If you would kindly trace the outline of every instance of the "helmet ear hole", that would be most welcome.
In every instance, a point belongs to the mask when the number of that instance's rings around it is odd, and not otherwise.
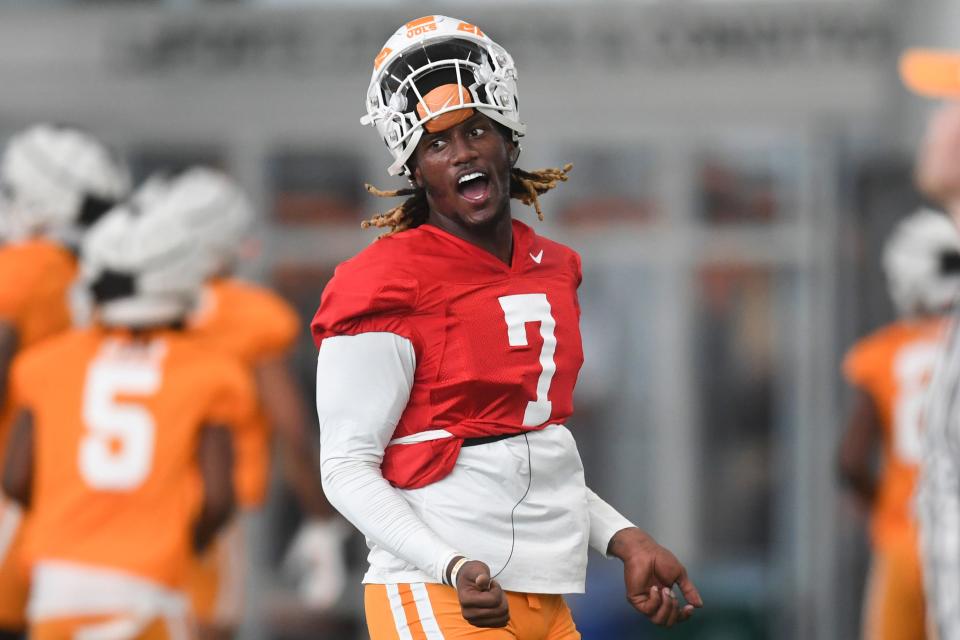
[[[137,290],[133,274],[106,269],[89,286],[95,302],[101,304],[119,299],[133,296]]]
[[[84,196],[77,222],[83,228],[87,228],[91,226],[116,204],[115,200],[107,198],[103,198],[89,193]]]

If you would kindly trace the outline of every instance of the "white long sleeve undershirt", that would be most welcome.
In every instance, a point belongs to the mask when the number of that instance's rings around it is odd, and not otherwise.
[[[409,398],[416,367],[416,358],[412,344],[406,339],[391,333],[365,333],[355,336],[340,336],[324,339],[319,350],[317,376],[317,405],[321,434],[321,471],[324,490],[331,503],[375,545],[440,582],[448,562],[460,551],[448,540],[444,540],[416,514],[409,501],[410,492],[398,490],[382,477],[380,466],[384,453]],[[585,507],[589,515],[589,545],[605,555],[611,537],[618,531],[633,525],[594,493],[586,489]]]
[[[930,622],[940,640],[960,640],[960,405],[956,400],[960,392],[960,334],[955,324],[940,355],[927,393],[923,437],[923,454],[916,492],[917,513],[919,519],[924,578],[927,595]]]

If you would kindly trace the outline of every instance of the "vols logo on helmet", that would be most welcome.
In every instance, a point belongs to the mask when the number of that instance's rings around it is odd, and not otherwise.
[[[406,34],[408,38],[419,36],[431,31],[436,31],[437,27],[435,17],[431,15],[420,18],[407,23],[406,26],[407,31]]]

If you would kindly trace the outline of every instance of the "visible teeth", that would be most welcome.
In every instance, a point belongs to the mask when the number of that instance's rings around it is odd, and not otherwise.
[[[481,177],[483,177],[486,175],[482,172],[473,172],[463,176],[458,180],[458,184],[461,184],[467,181]]]

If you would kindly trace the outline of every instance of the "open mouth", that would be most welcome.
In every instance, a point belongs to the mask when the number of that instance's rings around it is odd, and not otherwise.
[[[472,202],[482,202],[488,195],[489,179],[486,173],[481,171],[473,171],[458,178],[457,189],[461,196]]]

